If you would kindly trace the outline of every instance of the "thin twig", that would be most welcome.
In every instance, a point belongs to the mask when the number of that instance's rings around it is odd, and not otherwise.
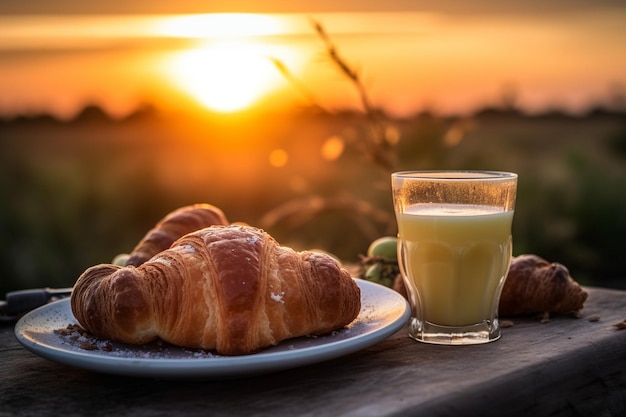
[[[360,144],[359,149],[374,162],[388,172],[395,171],[397,164],[396,158],[391,145],[386,136],[387,132],[388,124],[380,110],[373,105],[366,88],[358,71],[352,68],[344,58],[339,54],[338,49],[332,41],[322,25],[317,21],[311,18],[311,23],[318,34],[325,44],[326,50],[331,60],[338,68],[351,82],[358,92],[364,114],[368,123],[368,134],[364,143]]]
[[[311,23],[318,34],[325,44],[326,50],[332,61],[347,78],[352,81],[352,82],[357,89],[365,114],[373,114],[375,111],[368,96],[367,91],[358,72],[350,67],[346,60],[340,56],[337,48],[333,43],[322,25],[317,21],[311,18]]]
[[[287,80],[293,86],[308,100],[311,106],[317,108],[321,111],[326,113],[330,112],[320,104],[313,94],[303,83],[298,80],[281,60],[277,58],[273,57],[269,57],[270,60],[279,71]]]

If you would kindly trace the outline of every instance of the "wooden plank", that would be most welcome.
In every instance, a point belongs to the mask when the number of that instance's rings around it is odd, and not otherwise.
[[[514,326],[504,329],[502,340],[482,346],[439,346],[422,344],[407,338],[405,328],[387,340],[360,352],[320,364],[264,376],[228,381],[166,381],[122,377],[93,373],[57,364],[35,356],[21,347],[14,337],[12,327],[0,328],[0,415],[48,415],[52,416],[105,415],[147,416],[162,415],[240,415],[305,416],[338,415],[352,416],[421,415],[489,416],[494,415],[618,415],[626,413],[626,330],[618,330],[612,325],[626,318],[626,292],[588,287],[590,294],[582,318],[556,317],[544,325],[534,318],[514,319]],[[599,322],[588,321],[590,316],[600,316]]]

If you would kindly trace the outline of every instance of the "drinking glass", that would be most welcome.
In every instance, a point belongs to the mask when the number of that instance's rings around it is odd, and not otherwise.
[[[499,299],[508,271],[512,254],[512,240],[511,231],[517,187],[517,174],[493,171],[407,171],[392,173],[392,187],[394,206],[398,227],[398,257],[400,270],[412,310],[409,326],[409,335],[416,340],[429,343],[456,345],[479,344],[497,340],[501,334],[498,318]]]

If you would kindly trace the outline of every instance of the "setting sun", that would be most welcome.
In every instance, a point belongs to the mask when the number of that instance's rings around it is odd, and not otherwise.
[[[278,86],[281,80],[279,74],[261,48],[253,43],[238,41],[229,41],[214,43],[200,48],[184,51],[170,58],[173,82],[183,90],[207,108],[220,112],[230,112],[240,110],[247,107]]]
[[[284,54],[285,50],[262,38],[283,33],[285,29],[283,22],[275,17],[266,15],[236,14],[212,14],[172,17],[160,25],[157,30],[160,35],[201,40],[202,46],[182,51],[168,58],[168,75],[174,84],[206,108],[220,112],[234,112],[248,107],[260,99],[266,94],[275,90],[284,81],[270,59]]]

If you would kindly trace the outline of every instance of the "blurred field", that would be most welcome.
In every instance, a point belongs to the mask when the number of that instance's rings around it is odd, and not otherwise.
[[[46,116],[0,121],[0,227],[1,241],[0,292],[40,286],[70,286],[84,269],[96,263],[109,262],[117,253],[128,252],[149,228],[167,212],[183,205],[204,201],[221,207],[231,221],[242,221],[264,228],[282,243],[298,249],[319,248],[332,252],[349,262],[357,261],[373,238],[396,233],[389,189],[389,173],[364,158],[357,148],[367,126],[359,114],[325,114],[302,110],[291,113],[195,118],[183,115],[164,114],[148,108],[125,120],[111,120],[97,108],[89,107],[74,121],[60,122]],[[446,119],[427,114],[393,122],[398,169],[493,169],[519,172],[520,179],[514,230],[514,254],[533,253],[568,266],[575,279],[586,285],[626,288],[626,270],[622,259],[626,232],[626,115],[599,111],[582,118],[554,114],[530,117],[511,112],[486,111],[466,120]],[[321,150],[333,143],[345,146],[339,157],[326,149],[326,158]]]

